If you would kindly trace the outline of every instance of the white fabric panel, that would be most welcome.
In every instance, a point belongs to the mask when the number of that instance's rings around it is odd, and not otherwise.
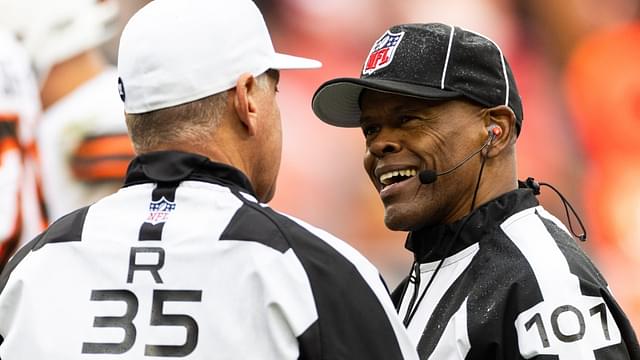
[[[441,298],[453,283],[467,268],[480,248],[476,243],[447,258],[444,262],[436,277],[430,287],[427,294],[425,295],[408,327],[409,336],[414,343],[418,344],[424,331],[424,328]],[[421,277],[417,301],[423,293],[426,286],[433,275],[439,261],[425,263],[420,265]],[[400,311],[401,318],[404,319],[410,299],[413,295],[415,288],[413,284],[409,284],[406,294],[404,296]]]
[[[433,352],[428,358],[432,360],[464,360],[471,347],[467,329],[467,299],[466,299],[450,319],[437,345]]]

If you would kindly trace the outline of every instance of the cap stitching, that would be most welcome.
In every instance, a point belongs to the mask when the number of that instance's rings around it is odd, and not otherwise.
[[[491,42],[497,49],[499,52],[501,64],[505,81],[506,89],[505,102],[504,106],[509,106],[509,94],[510,90],[508,74],[507,73],[505,61],[503,53],[501,49],[498,45],[498,44],[488,37],[479,33],[469,30],[465,29],[465,30],[478,36],[480,36]]]
[[[448,64],[452,47],[453,39],[455,30],[454,26],[448,25],[452,28],[451,29],[447,51],[441,80],[441,89],[445,89],[445,81]]]

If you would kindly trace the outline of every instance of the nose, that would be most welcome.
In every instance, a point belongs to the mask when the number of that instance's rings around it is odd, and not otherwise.
[[[387,155],[399,152],[402,148],[401,144],[397,140],[392,138],[386,134],[380,133],[375,139],[370,142],[369,147],[369,152],[375,156],[381,158]]]

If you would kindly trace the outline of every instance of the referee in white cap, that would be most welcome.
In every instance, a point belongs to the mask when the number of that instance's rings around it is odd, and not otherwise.
[[[317,61],[275,53],[261,13],[250,0],[155,0],[139,11],[128,23],[121,38],[118,63],[120,94],[124,102],[128,129],[138,155],[130,165],[123,189],[61,218],[15,255],[0,277],[0,356],[1,360],[138,359],[385,359],[418,359],[375,267],[347,244],[325,232],[296,219],[277,212],[265,205],[274,194],[281,153],[281,120],[275,96],[280,69],[320,67]]]

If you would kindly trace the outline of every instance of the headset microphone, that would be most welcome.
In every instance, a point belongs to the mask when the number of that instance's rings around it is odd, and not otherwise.
[[[419,179],[422,184],[430,184],[436,181],[439,176],[445,175],[450,173],[454,171],[463,165],[468,161],[474,156],[479,153],[487,147],[495,139],[501,135],[502,130],[498,125],[493,125],[488,128],[488,138],[481,147],[472,153],[454,167],[441,173],[437,173],[432,170],[425,170],[421,171],[418,175]]]
[[[422,184],[430,184],[436,181],[439,174],[432,170],[424,170],[419,173],[419,179]]]

